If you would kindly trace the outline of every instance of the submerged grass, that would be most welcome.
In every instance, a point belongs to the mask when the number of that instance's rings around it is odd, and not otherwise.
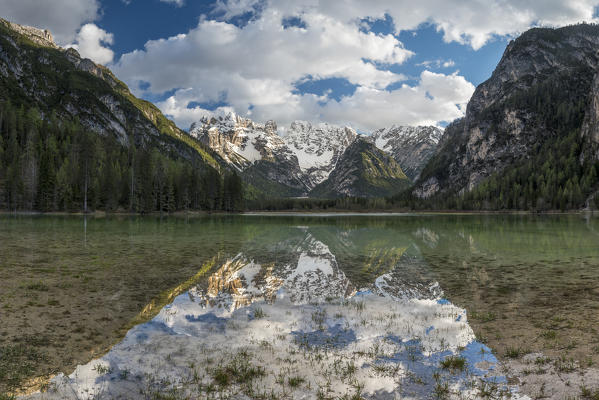
[[[252,354],[245,350],[242,350],[232,357],[230,361],[223,366],[220,366],[214,369],[211,374],[214,383],[221,387],[227,387],[234,383],[239,385],[248,386],[255,380],[264,376],[265,376],[265,368],[252,362]]]
[[[451,356],[444,358],[440,363],[441,368],[448,370],[452,372],[463,372],[466,367],[466,361],[464,357],[456,356]]]

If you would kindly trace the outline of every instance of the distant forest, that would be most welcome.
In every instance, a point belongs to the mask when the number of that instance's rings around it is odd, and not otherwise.
[[[105,137],[84,129],[78,122],[59,120],[54,114],[42,119],[38,110],[14,106],[9,102],[0,103],[0,209],[14,211],[93,211],[98,210],[146,213],[155,212],[173,212],[178,210],[237,211],[243,209],[243,185],[239,176],[234,172],[220,173],[212,167],[195,168],[188,160],[167,158],[156,149],[136,148],[133,144],[125,147],[113,137]]]

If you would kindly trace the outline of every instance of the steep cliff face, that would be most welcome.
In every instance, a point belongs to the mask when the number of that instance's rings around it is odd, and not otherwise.
[[[312,188],[325,180],[335,167],[342,154],[353,142],[357,136],[356,132],[352,128],[346,127],[340,127],[323,123],[315,125],[305,121],[295,121],[291,125],[286,134],[284,140],[288,147],[298,158],[301,170],[306,174],[308,181],[308,186]]]
[[[60,117],[71,120],[77,118],[84,127],[101,135],[115,137],[122,145],[129,145],[131,140],[139,147],[157,147],[161,152],[219,168],[226,165],[212,151],[195,140],[178,128],[151,103],[135,98],[124,83],[120,81],[105,67],[83,58],[73,49],[63,49],[55,45],[49,32],[30,27],[21,26],[0,19],[0,98],[28,108],[35,107],[44,115],[55,113]]]
[[[462,193],[468,192],[492,175],[500,173],[530,158],[540,151],[546,143],[552,142],[582,127],[582,118],[592,102],[590,96],[594,78],[599,66],[599,25],[578,25],[557,29],[532,29],[508,45],[501,60],[490,79],[478,86],[468,105],[465,117],[447,127],[435,155],[423,170],[412,193],[420,197],[429,197],[441,192]],[[581,132],[591,138],[596,137],[592,127]],[[588,116],[588,126],[596,126],[596,120]]]
[[[304,196],[318,184],[328,177],[346,148],[354,141],[357,135],[353,129],[325,124],[314,125],[304,121],[294,121],[283,137],[277,133],[277,124],[273,121],[261,124],[231,113],[225,116],[205,118],[191,125],[190,134],[222,156],[224,160],[241,172],[246,181],[262,191],[265,195],[277,197]]]
[[[591,90],[588,109],[584,119],[581,131],[581,135],[588,150],[583,156],[589,156],[599,161],[599,72],[594,78]]]
[[[326,180],[319,184],[310,192],[310,196],[327,198],[334,197],[378,197],[392,195],[410,186],[410,181],[395,160],[389,155],[377,148],[369,137],[357,137],[346,150],[338,161],[335,167]]]
[[[371,137],[378,148],[390,154],[398,163],[407,176],[413,181],[416,181],[425,165],[434,154],[440,139],[443,133],[442,129],[432,126],[394,126],[387,128],[379,129],[373,132]]]
[[[296,155],[291,151],[283,139],[277,133],[277,124],[273,121],[261,124],[231,113],[225,116],[205,118],[191,125],[190,134],[215,151],[228,163],[241,172],[243,178],[267,196],[304,196],[310,188],[308,186],[309,179],[301,169]]]
[[[285,152],[285,143],[276,133],[277,127],[275,121],[269,121],[265,124],[258,124],[249,119],[233,114],[229,114],[225,116],[208,118],[204,117],[197,123],[191,125],[190,134],[215,151],[226,161],[240,170],[247,168],[252,163],[259,160],[272,160],[277,153]]]

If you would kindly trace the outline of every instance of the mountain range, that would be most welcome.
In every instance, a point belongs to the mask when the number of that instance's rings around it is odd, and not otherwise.
[[[341,127],[323,123],[315,124],[305,121],[293,121],[283,134],[278,134],[277,123],[271,120],[261,124],[234,114],[230,113],[219,117],[205,118],[191,125],[189,134],[216,152],[230,165],[238,170],[246,181],[270,196],[307,196],[324,198],[339,197],[367,197],[388,196],[408,187],[412,179],[417,178],[425,164],[433,155],[442,133],[440,129],[432,126],[422,127],[395,126],[378,130],[369,135],[358,134],[352,127]]]
[[[476,88],[463,118],[454,121],[443,130],[432,126],[419,127],[395,125],[364,134],[346,126],[297,121],[280,128],[274,120],[261,123],[233,114],[201,118],[186,133],[163,115],[152,103],[136,98],[108,68],[81,57],[75,49],[62,49],[53,42],[52,33],[0,19],[0,167],[0,208],[54,210],[87,209],[88,195],[92,197],[91,208],[122,209],[145,212],[197,208],[234,210],[243,208],[243,199],[385,197],[392,207],[464,209],[528,209],[541,210],[591,207],[599,201],[599,26],[583,24],[556,29],[534,28],[510,42],[492,76]],[[78,131],[92,133],[93,151],[85,149],[87,135]]]
[[[567,209],[587,207],[597,200],[599,162],[599,25],[580,24],[557,29],[533,28],[509,43],[499,63],[490,78],[477,87],[467,106],[465,116],[447,127],[435,153],[416,181],[411,193],[418,199],[433,199],[437,206],[450,208],[529,209]]]

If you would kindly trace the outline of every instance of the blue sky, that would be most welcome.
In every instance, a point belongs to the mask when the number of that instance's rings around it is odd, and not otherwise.
[[[158,0],[132,1],[127,3],[122,0],[106,0],[102,2],[100,19],[95,23],[101,28],[113,34],[115,39],[111,47],[116,61],[123,54],[142,48],[147,41],[174,36],[194,28],[202,15],[212,18],[218,18],[222,13],[214,10],[214,1],[191,1],[178,6]],[[454,42],[446,43],[443,39],[443,33],[438,31],[432,24],[423,24],[416,29],[402,32],[397,36],[406,47],[416,53],[406,64],[389,67],[389,69],[407,75],[409,79],[403,82],[415,83],[423,70],[452,72],[457,71],[475,86],[488,79],[499,60],[510,38],[506,36],[496,36],[481,48],[475,51],[468,45]],[[297,93],[314,93],[320,95],[329,90],[331,98],[338,100],[343,96],[352,95],[355,91],[356,85],[343,78],[330,78],[318,80],[309,80],[295,84]],[[393,24],[388,15],[383,19],[379,19],[372,22],[369,30],[381,34],[393,34]],[[145,93],[142,97],[159,103],[174,93],[170,90],[163,93]],[[226,102],[218,100],[198,103],[210,110],[223,106]],[[249,14],[232,22],[238,26],[242,26],[248,22]],[[442,62],[450,62],[451,66],[443,67]]]
[[[108,66],[139,96],[153,102],[183,129],[206,114],[234,112],[261,122],[274,118],[282,129],[296,119],[353,126],[363,132],[395,124],[410,125],[429,124],[441,126],[464,115],[466,104],[476,86],[488,78],[497,64],[509,40],[532,26],[559,26],[584,21],[595,22],[598,0],[534,0],[421,0],[417,2],[401,0],[346,0],[342,1],[308,0],[52,0],[0,0],[3,16],[16,22],[51,29],[60,45],[75,47],[83,55]]]

